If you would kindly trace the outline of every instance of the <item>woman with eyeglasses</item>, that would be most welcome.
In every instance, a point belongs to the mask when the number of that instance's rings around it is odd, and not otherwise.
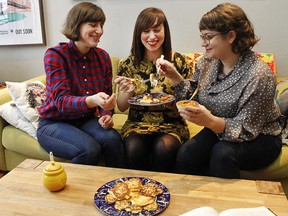
[[[157,60],[157,64],[161,65],[160,73],[169,78],[174,86],[177,100],[186,99],[190,97],[194,90],[198,87],[199,91],[196,98],[200,105],[185,108],[179,113],[183,118],[204,128],[191,139],[181,146],[178,152],[176,164],[176,171],[180,173],[204,175],[227,178],[240,178],[240,170],[256,170],[269,165],[276,159],[281,151],[282,144],[280,135],[284,124],[283,118],[274,100],[276,84],[274,76],[268,65],[251,50],[258,41],[251,23],[242,9],[236,5],[228,3],[220,4],[210,11],[202,16],[199,25],[199,29],[201,33],[202,45],[205,49],[205,55],[197,64],[192,79],[188,80],[183,79],[171,64],[167,61],[161,61]]]

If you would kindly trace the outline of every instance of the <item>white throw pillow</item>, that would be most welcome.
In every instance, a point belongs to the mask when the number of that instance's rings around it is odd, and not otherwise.
[[[27,120],[20,111],[17,107],[14,102],[10,101],[0,106],[0,114],[2,117],[4,119],[11,125],[24,131],[28,133],[28,134],[36,139],[37,139],[36,134],[36,129],[32,124],[32,123]]]
[[[28,119],[36,129],[38,128],[39,116],[38,110],[37,110],[39,106],[41,106],[46,96],[45,90],[45,86],[42,82],[38,81],[34,81],[36,82],[27,83],[21,82],[6,82],[6,85],[9,92],[14,102],[22,114]]]

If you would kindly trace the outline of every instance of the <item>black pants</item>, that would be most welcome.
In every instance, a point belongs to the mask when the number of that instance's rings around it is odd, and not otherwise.
[[[219,140],[219,139],[215,133],[209,129],[205,128],[195,136],[180,147],[177,155],[175,171],[179,173],[199,175],[204,175],[227,178],[240,178],[240,170],[254,170],[262,168],[272,163],[279,155],[281,151],[282,145],[281,136],[260,135],[252,141],[238,143]]]

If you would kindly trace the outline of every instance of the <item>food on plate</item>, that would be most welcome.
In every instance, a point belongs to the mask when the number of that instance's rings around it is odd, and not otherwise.
[[[171,96],[169,95],[165,95],[167,96],[163,96],[158,99],[161,101],[165,101],[169,99],[170,99]]]
[[[125,209],[130,207],[130,203],[129,202],[131,201],[125,200],[119,200],[121,201],[116,201],[114,206],[115,208],[116,209],[120,211],[122,210],[126,210]]]
[[[112,194],[108,194],[105,196],[105,200],[108,204],[112,204],[116,202],[117,200]]]
[[[154,200],[154,198],[150,196],[140,195],[142,194],[137,194],[136,196],[136,194],[132,197],[131,197],[129,201],[130,201],[132,206],[138,206],[142,207],[147,205],[153,202]]]
[[[163,194],[163,189],[159,188],[157,184],[151,183],[142,184],[142,181],[138,178],[135,177],[120,183],[116,183],[113,188],[109,189],[108,193],[105,197],[105,201],[109,204],[114,204],[115,209],[120,211],[124,210],[128,212],[135,213],[139,213],[143,210],[154,211],[158,209],[158,204],[156,201],[156,196]]]
[[[140,193],[147,196],[151,196],[154,197],[158,195],[163,193],[162,189],[158,188],[158,186],[156,184],[152,183],[148,183],[144,185],[140,191]]]
[[[150,211],[154,211],[158,209],[158,203],[154,200],[153,202],[143,207],[143,209]]]
[[[153,103],[158,103],[160,100],[157,98],[153,98],[153,96],[149,94],[144,94],[142,99],[140,99],[140,103],[144,103],[148,104]]]
[[[147,93],[146,94],[145,93],[141,99],[139,99],[139,101],[140,103],[145,104],[157,103],[165,101],[170,99],[171,97],[171,95],[164,95],[159,97],[159,95],[155,94],[156,95]]]
[[[127,184],[122,182],[121,183],[117,183],[113,188],[114,189],[109,190],[109,192],[115,199],[120,200],[126,199],[130,198],[129,193],[130,195],[130,190]]]
[[[127,181],[124,182],[129,186],[127,187],[131,190],[130,191],[134,192],[132,191],[136,192],[141,190],[139,189],[141,189],[143,185],[142,186],[142,181],[138,178],[132,178]]]

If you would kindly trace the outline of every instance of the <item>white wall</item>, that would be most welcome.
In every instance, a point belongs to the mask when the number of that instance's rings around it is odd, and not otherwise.
[[[198,23],[202,15],[220,3],[226,1],[210,0],[115,0],[94,0],[93,2],[101,7],[106,14],[107,20],[104,26],[104,34],[99,45],[111,54],[122,58],[128,55],[130,50],[134,25],[136,18],[141,10],[150,6],[160,7],[165,13],[169,22],[172,37],[173,49],[182,52],[203,52],[203,48],[200,45]],[[81,1],[71,0],[43,0],[45,26],[47,42],[47,46],[4,46],[0,47],[0,81],[22,81],[44,73],[43,66],[43,55],[47,48],[55,45],[61,41],[67,41],[65,37],[61,35],[60,30],[67,14],[71,7]],[[254,51],[275,53],[278,72],[279,76],[288,76],[288,45],[287,41],[288,35],[288,30],[287,26],[288,18],[288,0],[231,0],[230,2],[237,4],[243,8],[254,25],[256,34],[261,38],[260,42],[254,47]]]

